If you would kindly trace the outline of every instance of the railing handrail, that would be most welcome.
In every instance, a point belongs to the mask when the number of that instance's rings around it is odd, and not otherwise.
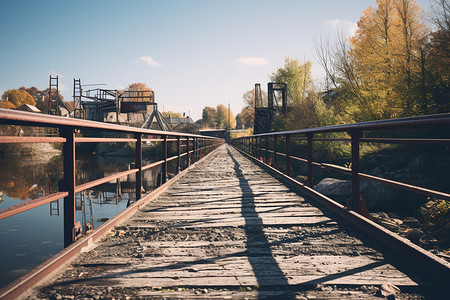
[[[450,124],[450,113],[445,113],[441,114],[428,115],[412,117],[379,120],[355,123],[350,124],[326,126],[322,127],[311,128],[295,130],[284,131],[263,133],[254,135],[237,138],[238,139],[279,135],[291,135],[302,134],[319,133],[340,132],[344,132],[357,130],[361,130],[365,131],[370,130],[386,130],[394,128],[392,127],[401,128],[415,126]]]
[[[98,130],[105,131],[112,131],[126,133],[137,133],[151,135],[161,135],[200,138],[204,138],[208,136],[185,133],[173,132],[140,128],[102,122],[79,119],[57,116],[47,115],[30,112],[17,111],[15,110],[0,108],[0,124],[19,125],[45,127],[54,127],[58,128],[65,127],[74,127],[78,129]],[[221,138],[207,137],[213,139],[219,139]]]
[[[175,173],[180,173],[180,159],[186,155],[186,168],[203,157],[225,141],[221,138],[185,133],[161,131],[86,120],[39,114],[35,113],[18,111],[7,109],[0,109],[0,124],[11,125],[59,128],[59,137],[11,136],[0,136],[0,143],[25,143],[58,142],[63,144],[63,155],[64,175],[63,179],[59,184],[59,192],[29,201],[0,210],[0,220],[64,197],[64,243],[67,247],[75,238],[74,232],[75,218],[75,194],[118,178],[136,173],[136,201],[141,200],[142,180],[142,171],[161,165],[161,185],[167,182],[167,166],[169,161],[177,160]],[[135,168],[77,185],[75,181],[75,163],[76,143],[90,143],[93,142],[110,142],[135,143]],[[160,160],[144,165],[142,157],[142,143],[148,141],[161,143],[163,156]],[[106,137],[79,137],[74,134],[79,130],[83,130],[105,132],[109,131],[132,135],[133,137],[110,138]],[[177,152],[175,156],[168,157],[168,142],[177,142]],[[144,137],[151,134],[152,138]],[[181,145],[181,141],[185,142],[185,145]]]
[[[306,163],[308,172],[306,185],[311,188],[313,187],[313,166],[340,172],[350,175],[352,179],[352,209],[367,216],[368,212],[364,209],[359,207],[361,205],[365,206],[360,197],[360,192],[359,179],[362,178],[433,197],[438,197],[449,200],[450,194],[393,180],[390,180],[360,172],[359,163],[360,159],[359,148],[360,143],[368,142],[394,144],[450,145],[450,139],[399,138],[363,138],[363,132],[374,130],[411,129],[417,128],[417,126],[440,125],[450,125],[450,113],[395,119],[391,119],[341,125],[328,126],[317,128],[265,133],[237,138],[231,141],[238,144],[246,152],[250,155],[261,158],[262,150],[265,150],[265,162],[269,162],[268,155],[272,152],[273,160],[272,164],[274,168],[278,169],[278,156],[284,156],[286,163],[286,175],[292,176],[291,164],[290,163],[291,159]],[[336,141],[347,142],[351,144],[351,168],[325,163],[321,163],[314,161],[312,154],[312,143],[315,141]],[[307,159],[301,158],[291,154],[289,152],[291,138],[297,135],[307,135],[298,139],[307,141]],[[347,132],[352,138],[314,138],[315,133],[327,133],[329,132]],[[277,136],[285,136],[286,153],[277,152]],[[271,136],[273,139],[273,150],[269,150],[267,140]],[[262,139],[266,139],[266,147],[262,147]]]

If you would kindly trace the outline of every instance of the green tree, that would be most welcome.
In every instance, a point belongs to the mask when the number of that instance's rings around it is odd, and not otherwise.
[[[182,114],[177,112],[168,111],[166,112],[162,112],[163,117],[168,118],[170,115],[173,118],[182,118]]]
[[[2,100],[4,101],[8,101],[13,104],[16,108],[24,104],[35,105],[36,105],[36,103],[32,96],[27,92],[23,90],[13,89],[4,92],[2,96]]]
[[[241,112],[236,115],[236,128],[240,129],[244,126],[246,128],[253,128],[254,124],[254,116],[255,112],[253,108],[249,106],[245,106],[247,107],[242,108]]]
[[[278,68],[276,72],[272,73],[271,78],[272,81],[282,83],[287,83],[287,96],[288,104],[299,103],[306,100],[307,92],[310,87],[312,83],[311,70],[312,63],[308,61],[302,64],[299,60],[287,58],[285,60],[285,64],[283,68]]]

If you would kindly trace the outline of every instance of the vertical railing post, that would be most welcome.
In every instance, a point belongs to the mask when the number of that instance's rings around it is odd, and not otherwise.
[[[180,146],[181,148],[180,141],[180,136],[177,136],[177,162],[176,173],[177,175],[180,171],[181,155]]]
[[[73,128],[60,128],[60,134],[67,139],[63,146],[63,159],[64,173],[63,184],[61,188],[69,193],[67,197],[64,198],[64,230],[64,247],[67,247],[75,241],[75,171],[75,132]]]
[[[292,171],[290,161],[290,143],[291,137],[290,135],[286,135],[285,137],[286,143],[286,147],[285,145],[286,151],[286,158],[285,162],[286,166],[286,175],[292,177]]]
[[[189,168],[190,164],[190,137],[188,136],[186,140],[186,145],[187,161],[187,165]]]
[[[313,158],[312,152],[313,146],[313,138],[314,134],[312,133],[308,134],[307,135],[307,186],[311,187],[312,189],[313,185],[313,164],[312,166]]]
[[[268,142],[268,138],[266,135],[265,140],[265,163],[267,164],[269,161],[269,157]]]
[[[162,166],[162,184],[166,183],[167,179],[167,135],[163,135],[163,141],[162,145],[163,151],[163,156],[164,162]]]
[[[255,156],[254,147],[254,138],[251,138],[251,151],[250,149],[251,154],[249,155],[254,156]]]
[[[258,154],[258,159],[262,160],[262,137],[259,137],[259,141]]]
[[[277,135],[274,135],[273,138],[273,161],[272,166],[276,169],[278,169],[278,165],[277,152]]]
[[[352,180],[352,210],[353,210],[359,213],[361,212],[360,201],[360,182],[358,174],[359,172],[359,147],[360,137],[362,136],[362,132],[358,130],[354,130],[356,131],[351,132],[351,146],[352,166],[351,170]]]
[[[142,196],[141,192],[142,190],[142,135],[138,133],[135,133],[136,144],[135,151],[135,168],[139,169],[138,170],[136,174],[136,184],[135,188],[136,196],[136,201],[138,201]]]
[[[197,159],[197,138],[193,138],[193,162],[195,163]]]
[[[205,148],[204,150],[205,142],[204,138],[201,138],[201,158],[203,158],[205,154]]]

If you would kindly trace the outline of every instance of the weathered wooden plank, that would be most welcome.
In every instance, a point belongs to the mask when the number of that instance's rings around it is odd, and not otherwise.
[[[90,287],[98,286],[141,290],[140,295],[164,296],[164,292],[142,292],[142,288],[174,288],[178,287],[238,289],[243,286],[259,286],[269,290],[273,287],[284,292],[303,286],[300,290],[320,284],[349,286],[374,285],[388,282],[395,285],[413,287],[418,285],[418,279],[409,277],[385,260],[381,254],[366,245],[354,234],[307,201],[231,148],[224,146],[208,161],[203,162],[189,172],[156,200],[139,211],[113,234],[94,249],[72,263],[72,267],[61,273],[55,286]],[[183,291],[176,294],[183,298],[190,292]]]
[[[324,217],[322,213],[302,212],[255,212],[252,210],[244,211],[245,217],[242,216],[242,213],[238,213],[238,210],[234,210],[235,213],[226,213],[228,214],[206,211],[200,212],[186,212],[182,214],[162,213],[153,212],[151,215],[137,214],[135,216],[134,221],[138,222],[156,220],[193,220],[226,219],[232,221],[238,219],[251,220],[258,219],[265,219],[294,218],[299,220],[318,217],[316,218],[323,220]]]
[[[231,227],[254,226],[286,226],[311,225],[333,225],[338,224],[327,217],[309,217],[301,218],[293,217],[291,218],[278,218],[244,219],[246,218],[236,219],[219,218],[216,220],[198,220],[190,221],[186,220],[176,223],[167,225],[176,228],[204,228]],[[161,226],[160,224],[152,224],[148,222],[129,222],[130,227],[143,228],[157,228]]]

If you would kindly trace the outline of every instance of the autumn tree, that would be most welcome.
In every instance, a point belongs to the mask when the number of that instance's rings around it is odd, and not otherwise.
[[[236,128],[240,129],[240,128],[244,127],[245,128],[252,128],[254,125],[254,116],[255,112],[253,108],[249,106],[245,106],[247,107],[242,108],[241,112],[236,115]]]
[[[23,86],[19,88],[19,90],[23,90],[27,92],[35,99],[43,92],[34,86],[30,87],[31,88],[27,88]]]
[[[423,20],[424,14],[415,0],[377,0],[375,8],[370,7],[366,9],[358,22],[355,35],[348,40],[340,34],[334,44],[321,40],[315,45],[320,64],[324,67],[327,77],[327,81],[337,93],[338,102],[332,103],[336,112],[345,116],[348,120],[361,121],[417,115],[423,113],[430,99],[426,89],[429,84],[429,76],[427,72],[427,39],[428,29]]]
[[[243,95],[244,103],[247,105],[245,106],[253,107],[254,109],[255,105],[255,102],[254,104],[255,98],[255,89],[253,89],[248,91]],[[268,100],[268,95],[266,91],[262,90],[261,91],[261,97],[262,102],[267,104]]]
[[[217,123],[217,110],[213,107],[206,107],[203,109],[202,116],[202,125],[205,127],[215,127]]]
[[[351,50],[350,55],[355,65],[357,76],[361,79],[363,87],[361,91],[364,95],[360,108],[370,118],[376,119],[381,118],[389,118],[414,115],[419,113],[420,102],[424,101],[417,92],[420,82],[416,80],[421,72],[421,48],[424,44],[428,30],[423,20],[423,13],[415,0],[377,0],[377,7],[365,10],[358,23],[358,28],[354,37],[350,39]]]
[[[24,104],[35,105],[36,105],[36,103],[32,96],[27,92],[23,90],[16,89],[12,89],[4,92],[2,96],[2,100],[4,101],[8,101],[13,104],[16,108]]]
[[[131,83],[125,90],[125,95],[124,100],[127,101],[137,101],[154,102],[154,97],[152,89],[148,87],[145,83]]]
[[[216,108],[217,116],[216,122],[216,126],[219,128],[224,128],[228,127],[229,124],[231,129],[236,127],[236,120],[232,112],[227,109],[223,104],[219,104]]]
[[[15,108],[15,105],[12,103],[8,101],[4,100],[0,100],[0,108],[13,109]]]
[[[46,89],[42,91],[38,91],[35,97],[36,101],[36,107],[41,110],[41,112],[46,114],[48,113],[49,103],[49,88],[46,88]],[[62,103],[66,104],[67,102],[64,101],[64,96],[58,90],[58,98],[60,99]],[[30,88],[33,92],[33,87]]]

